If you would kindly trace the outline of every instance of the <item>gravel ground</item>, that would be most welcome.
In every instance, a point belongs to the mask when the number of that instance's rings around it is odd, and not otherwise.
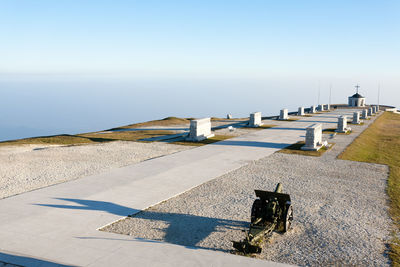
[[[0,199],[13,195],[47,186],[79,178],[104,172],[110,169],[125,166],[152,158],[161,156],[192,148],[191,147],[161,143],[146,143],[117,141],[107,143],[90,145],[70,146],[54,146],[32,145],[0,147]]]
[[[250,209],[255,197],[253,189],[273,191],[277,182],[283,183],[284,191],[290,194],[294,208],[294,220],[292,229],[284,234],[274,233],[258,257],[272,261],[307,266],[323,266],[327,265],[342,266],[389,266],[389,261],[386,249],[391,221],[387,213],[387,197],[385,191],[388,173],[388,168],[382,165],[336,160],[337,155],[371,122],[369,120],[365,126],[351,126],[355,131],[350,135],[337,135],[331,142],[336,143],[332,149],[319,158],[278,153],[262,159],[210,181],[178,196],[163,202],[133,216],[106,226],[101,230],[130,235],[134,237],[173,243],[185,246],[232,252],[232,240],[241,241],[246,234],[242,231],[249,226]]]

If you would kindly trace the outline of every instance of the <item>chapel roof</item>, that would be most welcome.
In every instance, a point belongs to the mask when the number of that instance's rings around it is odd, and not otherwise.
[[[363,96],[358,93],[357,93],[352,96],[350,97],[355,98],[365,98]]]

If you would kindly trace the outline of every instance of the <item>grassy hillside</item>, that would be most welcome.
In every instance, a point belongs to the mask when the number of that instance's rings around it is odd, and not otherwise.
[[[144,127],[159,126],[167,126],[176,125],[189,124],[192,118],[184,118],[172,117],[168,117],[161,120],[156,120],[145,122],[133,124],[116,128],[111,129],[111,130],[122,129],[127,129]]]
[[[36,137],[0,142],[0,146],[36,144],[43,145],[76,145],[100,143],[115,141],[138,141],[142,139],[168,135],[177,133],[174,131],[159,129],[148,129],[129,131],[129,129],[147,127],[183,125],[189,126],[190,119],[173,117],[168,117],[161,120],[157,120],[129,125],[111,129],[103,132],[95,132],[72,135],[66,135],[68,134],[61,135]],[[234,136],[217,135],[212,138],[199,142],[185,142],[187,141],[174,142],[174,144],[197,146],[209,144],[227,139]],[[264,129],[271,127],[271,126],[261,127]]]
[[[155,126],[165,126],[189,123],[189,119],[169,117],[164,119],[135,124],[124,126],[118,128],[110,129],[111,131],[103,133],[101,132],[95,132],[73,135],[66,135],[68,134],[49,136],[45,136],[6,141],[0,142],[0,146],[34,144],[39,144],[70,145],[75,145],[97,143],[107,142],[120,140],[121,141],[136,141],[140,139],[166,135],[175,133],[173,131],[163,130],[152,130],[126,131],[116,132],[115,130],[127,129],[144,127]]]
[[[387,188],[387,192],[390,198],[390,214],[395,224],[395,228],[393,234],[393,238],[390,245],[391,249],[390,255],[393,266],[400,266],[400,241],[399,237],[400,233],[400,114],[386,112],[380,117],[357,138],[338,158],[349,160],[366,162],[384,164],[388,165],[390,169],[390,173]]]

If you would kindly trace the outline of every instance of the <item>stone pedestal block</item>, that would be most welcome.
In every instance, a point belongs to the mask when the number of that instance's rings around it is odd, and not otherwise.
[[[190,132],[186,140],[189,141],[197,142],[214,136],[215,135],[211,133],[211,123],[210,118],[204,118],[202,119],[191,120],[190,123]]]
[[[372,116],[373,115],[373,111],[371,106],[369,109],[368,107],[368,116]]]
[[[368,110],[367,109],[363,109],[362,112],[361,119],[366,119],[364,120],[368,119]]]
[[[318,111],[325,111],[324,106],[325,105],[318,105]]]
[[[288,118],[288,109],[282,109],[280,112],[279,120],[288,120],[289,116]]]
[[[300,149],[305,150],[313,150],[311,151],[319,150],[322,146],[323,142],[322,141],[322,124],[314,124],[306,128],[306,130],[305,145]]]
[[[232,115],[231,114],[227,114],[227,119],[232,119]]]
[[[304,116],[305,115],[304,111],[304,107],[299,107],[298,110],[298,116]]]
[[[347,127],[347,116],[340,116],[338,119],[338,126],[336,132],[343,133],[345,133],[351,130],[351,129]]]
[[[360,117],[360,113],[358,112],[354,112],[353,114],[353,118],[352,123],[355,124],[360,124],[361,122]]]
[[[316,113],[316,109],[315,106],[311,106],[310,109],[310,113],[313,113],[311,114]]]
[[[255,112],[250,114],[249,126],[252,127],[257,127],[262,125],[261,118],[261,112]]]

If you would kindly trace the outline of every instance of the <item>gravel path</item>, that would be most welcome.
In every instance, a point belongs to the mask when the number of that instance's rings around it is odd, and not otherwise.
[[[105,231],[132,235],[133,237],[168,242],[181,245],[230,252],[232,248],[232,240],[241,240],[246,235],[241,231],[248,228],[251,205],[255,198],[253,189],[273,190],[278,182],[283,183],[284,191],[291,195],[295,215],[292,229],[284,235],[275,232],[258,257],[278,262],[307,266],[323,266],[327,265],[342,266],[388,266],[389,262],[386,252],[386,244],[388,240],[391,221],[387,213],[387,197],[385,191],[388,173],[388,168],[382,165],[336,160],[337,155],[372,121],[368,121],[364,126],[351,126],[355,131],[350,135],[338,135],[329,141],[337,144],[320,158],[276,153],[206,183],[133,216],[104,227]]]
[[[79,178],[104,172],[110,169],[125,166],[152,158],[161,156],[192,148],[189,146],[184,146],[161,143],[146,143],[117,141],[107,143],[90,145],[70,146],[54,146],[32,145],[0,147],[0,199],[13,195],[47,186]]]

